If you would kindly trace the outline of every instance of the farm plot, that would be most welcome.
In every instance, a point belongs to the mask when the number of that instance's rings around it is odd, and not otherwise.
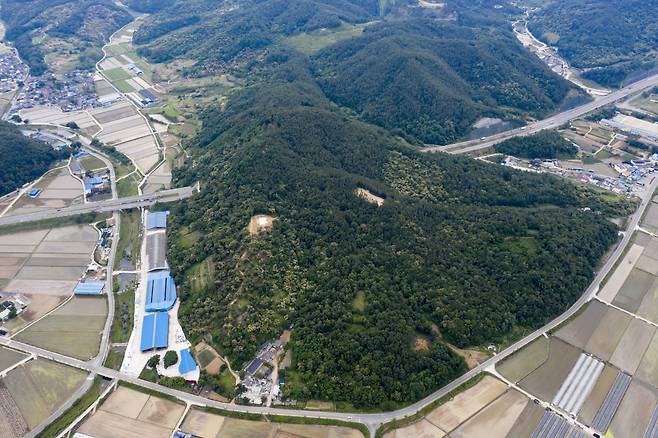
[[[628,276],[645,249],[644,247],[637,244],[633,244],[624,258],[607,282],[598,294],[601,299],[607,302],[612,302]]]
[[[658,233],[658,204],[652,202],[642,222],[642,226],[650,231],[654,233]]]
[[[651,418],[655,406],[658,401],[658,397],[655,391],[635,380],[631,382],[609,428],[613,436],[621,437],[623,436],[634,437],[638,437],[642,436]]]
[[[657,278],[653,275],[637,268],[633,268],[626,280],[615,297],[612,303],[616,306],[633,313],[637,311],[645,294],[650,290],[656,281]]]
[[[507,435],[509,437],[530,437],[533,432],[540,421],[545,412],[540,406],[532,402],[528,401],[524,409],[519,416]]]
[[[546,361],[549,355],[549,340],[545,337],[541,336],[533,342],[496,365],[496,369],[507,379],[515,383],[525,377]]]
[[[594,331],[605,314],[608,307],[599,301],[593,300],[587,306],[587,308],[574,319],[555,333],[555,337],[563,340],[578,348],[584,348]]]
[[[29,344],[83,360],[88,360],[97,354],[100,342],[100,334],[104,326],[107,313],[107,303],[105,297],[80,297],[76,296],[66,304],[17,335],[16,339]]]
[[[628,327],[620,341],[610,360],[612,364],[631,375],[635,373],[644,353],[656,332],[656,328],[638,319],[634,319]]]
[[[562,384],[575,364],[580,354],[580,350],[556,338],[550,338],[549,353],[549,357],[547,361],[519,382],[519,386],[525,390],[545,400],[551,400],[554,398]]]
[[[611,307],[607,311],[594,332],[585,346],[585,350],[608,362],[620,341],[624,333],[633,317],[616,309]]]
[[[321,438],[361,438],[362,434],[354,429],[336,426],[306,425],[285,424],[260,421],[253,421],[229,418],[195,409],[190,409],[183,422],[180,429],[185,432],[201,438],[238,438],[249,437],[256,438],[261,437],[266,438],[270,437]],[[435,435],[424,435],[429,438]],[[445,435],[436,435],[440,437]]]
[[[49,209],[60,208],[72,205],[82,201],[83,191],[83,187],[81,182],[69,174],[68,170],[64,168],[51,170],[34,186],[42,190],[38,198],[33,199],[25,195],[18,200],[7,213],[8,216],[32,213]]]
[[[605,399],[596,414],[592,423],[592,427],[604,433],[608,428],[631,382],[631,377],[619,371]]]
[[[158,437],[167,438],[171,436],[175,427],[184,411],[184,406],[174,402],[119,386],[90,418],[80,427],[79,432],[97,438],[113,438],[119,436],[127,438]]]
[[[153,138],[150,134],[114,145],[120,152],[129,157],[136,163],[140,171],[144,174],[148,172],[159,160],[159,151]]]
[[[658,333],[655,333],[645,352],[634,376],[636,378],[658,389]]]
[[[78,387],[82,384],[86,377],[86,372],[53,362],[40,359],[29,362],[11,371],[3,380],[4,384],[18,407],[28,426],[31,429],[38,425],[54,412],[61,404],[68,400]]]
[[[572,415],[576,415],[582,406],[604,368],[604,363],[582,352],[576,363],[565,380],[551,403]]]
[[[152,173],[149,175],[148,179],[143,191],[145,193],[153,193],[159,190],[163,190],[171,188],[171,180],[172,176],[171,167],[169,163],[165,161]]]
[[[64,112],[57,107],[51,106],[39,106],[32,108],[19,110],[19,114],[23,120],[28,120],[31,124],[50,125],[58,125],[62,126],[68,123],[73,122],[77,124],[82,132],[88,134],[92,135],[98,132],[100,128],[89,114],[84,111],[78,111]]]
[[[522,394],[516,390],[510,389],[505,393],[450,434],[451,437],[458,438],[488,438],[493,436],[500,437],[506,437],[529,402],[532,403]]]
[[[13,398],[4,384],[0,380],[0,436],[4,438],[18,438],[24,436],[28,431],[28,426]]]
[[[582,406],[578,416],[584,424],[590,424],[593,422],[594,418],[607,396],[618,374],[618,370],[609,365],[606,365],[589,395]]]
[[[0,346],[0,373],[7,369],[13,366],[17,363],[26,358],[28,356],[23,353],[10,349]]]
[[[31,296],[36,295],[48,295],[65,296],[71,293],[77,281],[90,261],[92,252],[97,240],[97,233],[91,226],[83,225],[68,226],[25,232],[12,233],[0,236],[0,269],[2,277],[8,280],[6,290]],[[28,311],[32,310],[30,304]]]
[[[124,100],[115,103],[109,106],[100,108],[93,109],[91,113],[96,120],[102,124],[113,122],[136,115],[136,111],[132,105],[128,102]]]
[[[450,432],[485,406],[497,398],[507,390],[507,385],[500,381],[490,376],[485,376],[483,380],[476,385],[457,395],[451,401],[440,406],[426,415],[426,419],[430,422],[446,432]]]

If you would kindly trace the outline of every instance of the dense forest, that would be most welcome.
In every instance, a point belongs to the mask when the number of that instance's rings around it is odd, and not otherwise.
[[[561,55],[567,59],[576,67],[585,69],[584,77],[608,86],[619,86],[630,73],[649,70],[657,66],[656,55],[658,48],[658,6],[655,1],[634,0],[562,0],[547,3],[539,12],[532,14],[529,26],[532,32],[547,43],[558,47]]]
[[[559,132],[552,130],[546,130],[529,136],[519,137],[513,137],[494,146],[496,152],[523,158],[542,158],[546,159],[561,158],[570,158],[575,156],[578,151],[578,147],[568,140],[563,137]]]
[[[2,159],[0,163],[0,196],[4,195],[39,177],[48,170],[53,163],[60,159],[65,158],[63,154],[54,150],[50,145],[24,136],[16,126],[5,122],[0,122],[0,155]]]
[[[279,336],[283,329],[292,326],[293,367],[286,372],[286,392],[295,399],[317,398],[348,401],[357,406],[391,406],[416,400],[465,371],[465,364],[446,346],[446,341],[463,347],[498,340],[516,326],[536,327],[567,308],[590,282],[594,265],[617,238],[617,228],[603,217],[630,213],[632,202],[602,195],[547,175],[532,175],[462,157],[420,154],[406,143],[383,130],[347,115],[326,97],[313,76],[308,59],[293,51],[273,51],[251,67],[246,86],[233,95],[225,109],[211,108],[203,115],[203,130],[189,146],[192,158],[175,173],[176,184],[186,185],[202,180],[202,193],[172,209],[168,256],[181,289],[180,319],[191,339],[207,338],[238,367],[250,358],[261,341]],[[272,231],[250,237],[246,229],[252,215],[267,214],[275,218]],[[354,194],[359,187],[386,199],[381,208]],[[416,348],[418,338],[428,339],[428,348]]]
[[[91,47],[100,48],[113,32],[132,20],[130,13],[123,7],[119,6],[113,0],[0,0],[0,17],[7,27],[6,38],[14,43],[21,56],[29,66],[33,75],[40,75],[48,69],[45,59],[45,52],[39,43],[35,44],[36,36],[42,35],[51,38],[73,38],[86,43]]]
[[[314,65],[320,84],[327,95],[340,104],[353,109],[367,121],[411,135],[426,143],[443,144],[455,141],[467,134],[476,120],[484,116],[508,118],[522,118],[528,114],[539,117],[556,108],[573,86],[553,73],[538,59],[527,52],[509,31],[492,27],[478,28],[446,24],[437,24],[433,21],[413,20],[367,27],[362,36],[336,44],[317,54]]]

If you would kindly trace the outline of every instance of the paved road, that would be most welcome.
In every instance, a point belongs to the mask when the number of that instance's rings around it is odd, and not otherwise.
[[[545,119],[526,126],[525,129],[519,128],[507,131],[487,137],[485,140],[473,140],[441,146],[433,146],[420,149],[424,152],[446,152],[456,154],[461,154],[485,149],[512,137],[529,135],[543,130],[556,128],[570,121],[578,118],[599,108],[616,102],[630,95],[658,85],[658,74],[657,74],[634,83],[626,87],[620,89],[608,95],[600,97],[581,106],[568,110]]]
[[[147,388],[171,395],[194,404],[209,406],[230,411],[318,418],[358,422],[367,425],[373,437],[375,431],[381,424],[414,414],[424,407],[442,397],[485,370],[564,322],[572,316],[585,304],[592,299],[599,289],[601,282],[611,270],[629,243],[633,233],[658,186],[658,176],[651,183],[642,199],[639,207],[628,222],[627,231],[612,254],[597,274],[590,285],[577,302],[561,315],[538,330],[518,341],[511,346],[427,397],[409,406],[396,411],[368,414],[294,410],[256,406],[241,406],[218,402],[134,378],[117,371],[103,367],[97,358],[86,362],[82,361],[6,338],[0,338],[0,344],[74,367],[78,368],[110,378],[123,380]]]
[[[198,186],[165,190],[150,194],[146,194],[88,203],[57,209],[51,209],[29,214],[4,217],[0,218],[0,226],[37,221],[47,219],[72,216],[93,212],[112,212],[120,210],[151,206],[159,202],[168,202],[185,199],[193,195],[198,190]]]

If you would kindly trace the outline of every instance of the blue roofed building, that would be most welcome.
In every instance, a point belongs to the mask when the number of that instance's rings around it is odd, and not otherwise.
[[[151,314],[146,314],[143,319],[142,324],[140,344],[140,349],[142,352],[156,349],[166,348],[168,346],[169,324],[169,315],[166,313],[153,313]]]
[[[145,304],[145,311],[150,312],[169,311],[175,303],[177,296],[175,283],[168,270],[149,273],[147,277],[147,290]]]
[[[41,194],[42,190],[37,188],[34,188],[28,192],[28,196],[33,199],[37,198],[40,194]]]
[[[163,212],[149,212],[147,216],[146,227],[147,230],[162,228],[166,228],[167,224],[167,217],[169,213],[167,210]]]
[[[83,282],[79,282],[74,289],[74,294],[79,295],[100,295],[104,289],[105,283],[101,281],[85,281]]]
[[[180,374],[184,374],[197,369],[197,366],[193,358],[188,349],[180,350],[179,371]]]

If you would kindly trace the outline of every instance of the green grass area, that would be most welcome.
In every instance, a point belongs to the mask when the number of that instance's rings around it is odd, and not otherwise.
[[[139,185],[141,181],[141,177],[137,174],[133,174],[118,181],[116,185],[117,186],[118,196],[121,197],[135,196],[139,194]]]
[[[135,295],[134,290],[128,290],[119,294],[115,294],[115,309],[114,318],[111,331],[111,342],[116,343],[121,343],[128,342],[133,328],[134,306]]]
[[[104,366],[115,370],[119,370],[123,361],[125,355],[125,351],[118,352],[113,349],[110,349],[107,356],[105,361]]]
[[[104,162],[98,158],[90,155],[80,160],[81,165],[83,166],[85,170],[93,170],[97,169],[104,168],[106,167]]]
[[[212,261],[212,257],[208,257],[208,258],[192,267],[187,275],[190,285],[192,292],[202,291],[212,280],[214,271],[214,264]]]
[[[130,244],[131,246],[131,261],[135,266],[139,254],[141,225],[140,211],[134,209],[126,212],[121,212],[121,223],[119,239],[116,255],[115,266],[119,266],[122,256]]]
[[[128,93],[135,92],[135,89],[129,84],[124,80],[120,80],[118,81],[114,81],[112,82],[115,87],[120,91],[124,93]]]
[[[435,409],[453,398],[460,393],[472,387],[473,387],[483,379],[485,375],[484,373],[480,373],[444,396],[428,405],[416,413],[412,415],[399,420],[394,420],[383,425],[379,428],[375,434],[376,438],[380,438],[387,432],[403,427],[420,419]]]
[[[582,159],[582,163],[585,165],[589,165],[594,164],[601,163],[601,160],[591,155],[583,155]]]
[[[127,71],[120,67],[106,70],[104,70],[103,73],[109,80],[113,82],[118,81],[129,79],[132,77]]]
[[[595,156],[597,158],[602,160],[605,159],[609,158],[612,156],[608,150],[606,149],[602,149],[596,153]]]
[[[59,417],[45,428],[38,436],[40,438],[47,438],[56,437],[90,406],[100,397],[101,389],[101,378],[96,375],[92,387],[65,412]]]
[[[301,33],[285,39],[284,42],[290,45],[300,51],[306,54],[311,54],[340,41],[359,36],[362,34],[364,28],[367,24],[350,25],[344,22],[341,26],[335,29],[320,29],[307,33]]]
[[[218,382],[221,388],[221,392],[219,394],[223,395],[230,399],[234,398],[236,382],[235,378],[232,374],[228,369],[228,367],[224,367],[222,371],[219,376]]]

